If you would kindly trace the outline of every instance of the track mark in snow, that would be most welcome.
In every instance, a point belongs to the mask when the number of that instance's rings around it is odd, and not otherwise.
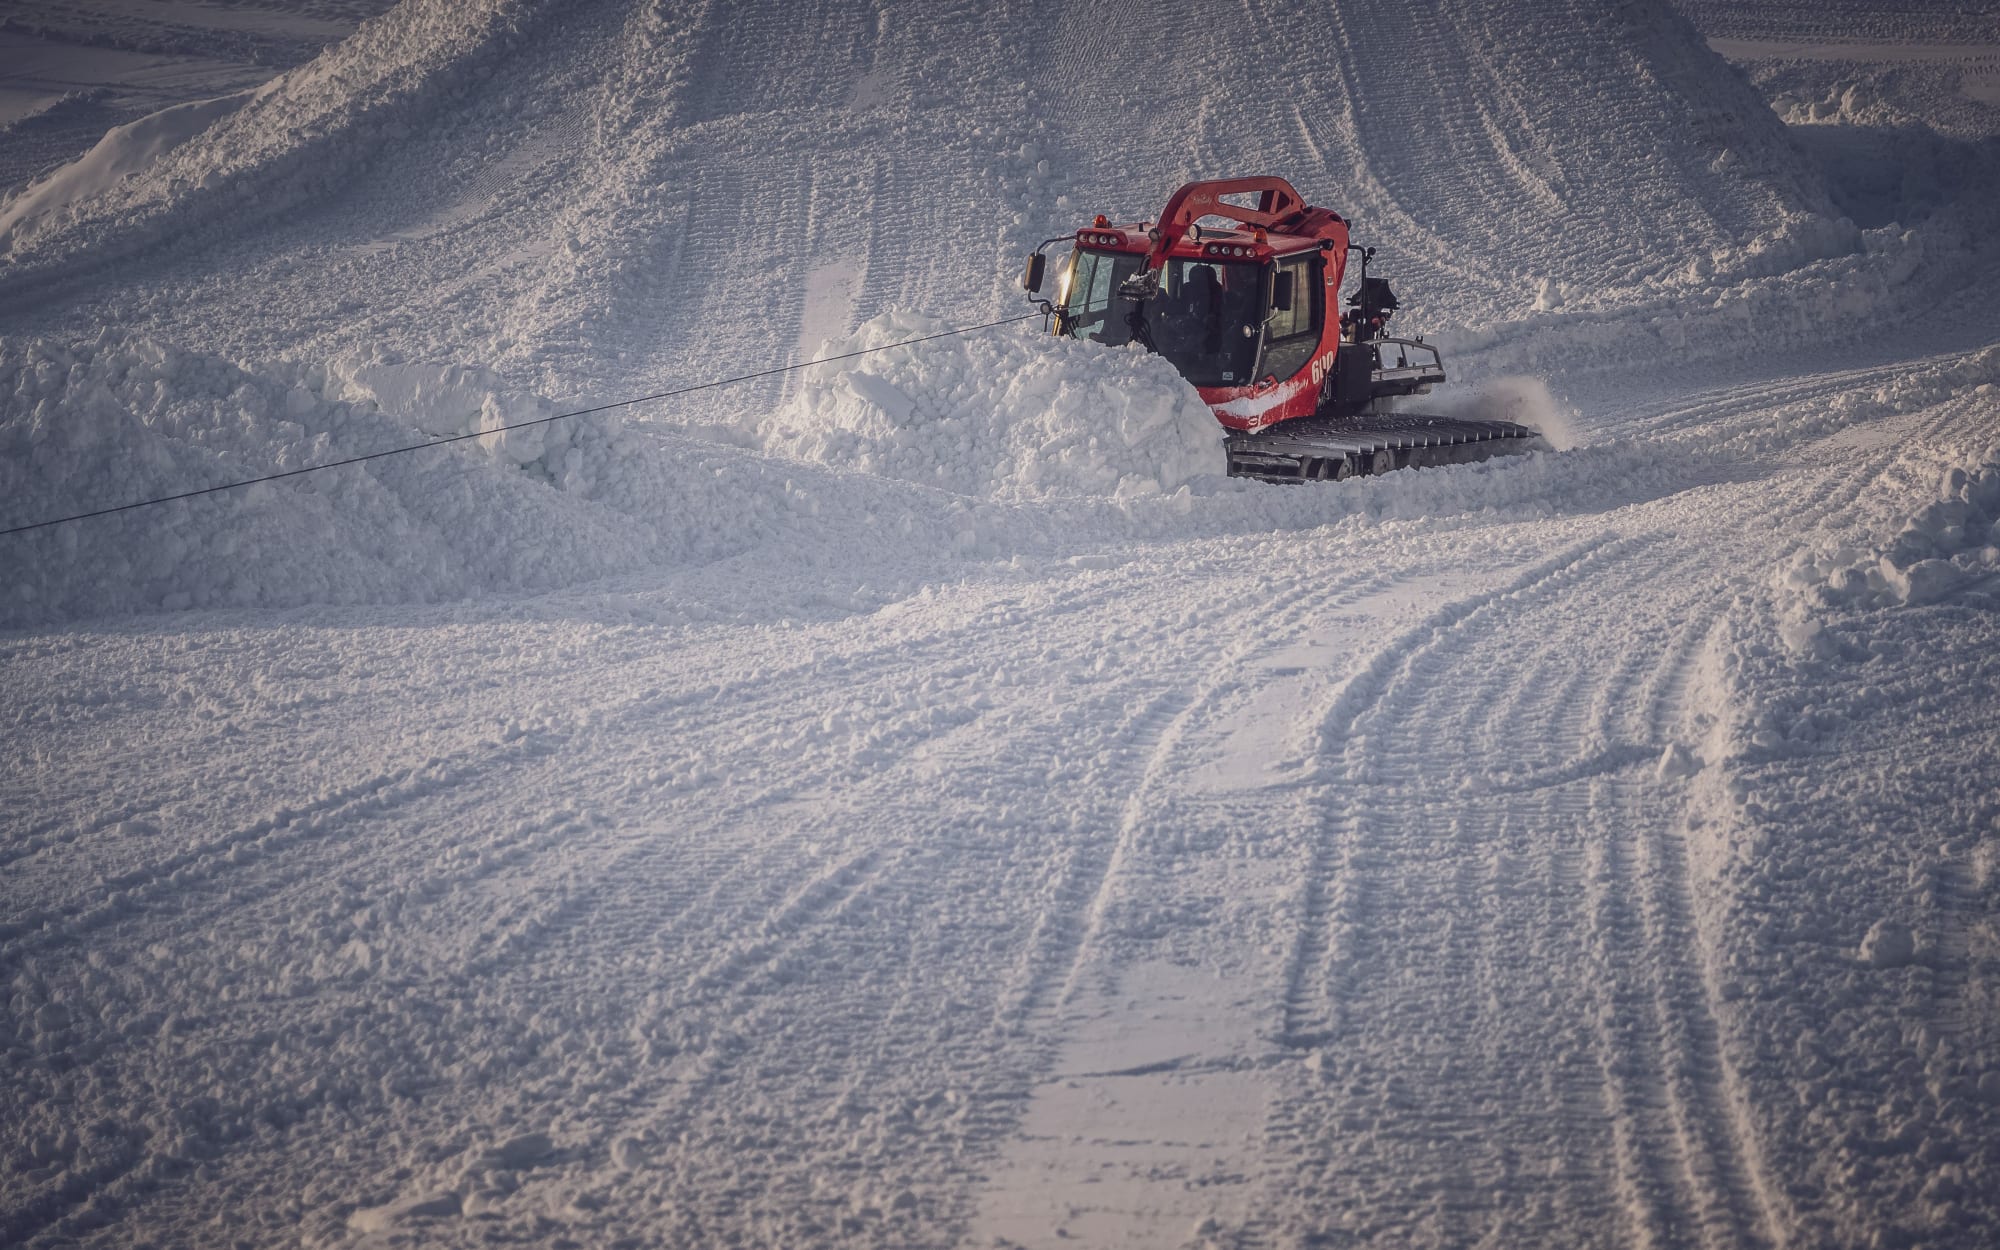
[[[1337,814],[1320,816],[1325,828],[1309,848],[1301,877],[1293,942],[1287,960],[1276,1040],[1282,1045],[1309,1051],[1327,1043],[1339,1030],[1340,995],[1331,990],[1333,968],[1343,955],[1333,949],[1333,931],[1337,923],[1336,910],[1347,911],[1356,906],[1352,886],[1355,865],[1346,852],[1359,841],[1355,818],[1343,810]],[[1301,820],[1309,821],[1328,798],[1324,795],[1301,795]],[[1331,864],[1325,862],[1328,846],[1341,848],[1341,857]]]
[[[1018,1129],[980,1191],[966,1245],[1013,1245],[1027,1250],[1060,1250],[1063,1246],[1182,1245],[1197,1228],[1241,1227],[1251,1219],[1254,1191],[1241,1153],[1254,1138],[1263,1117],[1264,1082],[1238,1058],[1254,1048],[1255,1014],[1245,1010],[1255,992],[1199,971],[1156,961],[1124,965],[1114,991],[1086,987],[1070,1004],[1078,1017],[1057,1053],[1057,1073],[1035,1087]]]
[[[1121,730],[1120,756],[1138,760],[1137,781],[1127,790],[1117,823],[1101,840],[1109,844],[1096,856],[1079,846],[1037,921],[1024,958],[1019,988],[1001,1004],[1001,1018],[1023,1023],[1033,1017],[1057,1011],[1077,992],[1115,894],[1120,869],[1134,839],[1140,836],[1146,786],[1157,776],[1163,758],[1178,738],[1181,722],[1198,698],[1177,689],[1156,694]],[[1087,846],[1089,831],[1078,830]]]
[[[696,991],[741,989],[751,969],[772,967],[778,950],[817,918],[833,914],[854,895],[881,857],[872,849],[851,856],[786,898],[761,926],[763,936],[734,946],[697,973],[693,986]]]
[[[1679,811],[1662,808],[1662,787],[1632,776],[1596,779],[1589,784],[1587,816],[1599,861],[1593,884],[1601,977],[1608,999],[1599,1025],[1607,1097],[1613,1109],[1635,1238],[1649,1245],[1726,1248],[1781,1244],[1766,1185],[1758,1178],[1754,1138],[1732,1095],[1694,907]],[[1715,628],[1689,625],[1667,650],[1642,703],[1650,726],[1663,738],[1685,723],[1690,673]]]
[[[1468,795],[1518,795],[1568,785],[1614,773],[1656,760],[1661,752],[1653,743],[1613,744],[1552,768],[1532,770],[1486,782],[1475,781],[1465,789]]]
[[[1697,428],[1710,431],[1726,431],[1768,423],[1770,411],[1854,392],[1890,381],[1908,370],[1905,364],[1876,366],[1726,387],[1694,397],[1680,397],[1654,411],[1641,408],[1626,412],[1625,428],[1633,435],[1659,436]]]
[[[1614,551],[1620,540],[1601,536],[1536,564],[1501,587],[1450,602],[1389,641],[1367,664],[1336,689],[1325,710],[1310,722],[1317,745],[1312,784],[1299,791],[1299,819],[1303,828],[1319,830],[1305,845],[1293,932],[1278,1016],[1278,1038],[1297,1049],[1315,1050],[1341,1031],[1340,968],[1359,966],[1366,956],[1355,948],[1365,943],[1370,871],[1374,866],[1368,813],[1357,806],[1355,788],[1371,780],[1346,761],[1357,727],[1403,684],[1422,682],[1416,674],[1426,654],[1491,605],[1530,592]]]
[[[1375,709],[1398,676],[1415,669],[1424,655],[1449,633],[1495,603],[1545,589],[1549,583],[1577,577],[1587,565],[1612,556],[1631,541],[1608,535],[1576,545],[1535,565],[1503,587],[1444,605],[1419,625],[1400,634],[1372,658],[1368,666],[1340,688],[1318,720],[1317,747],[1314,754],[1326,779],[1344,779],[1340,764],[1362,718]]]
[[[1146,919],[1150,907],[1171,907],[1188,823],[1205,826],[1206,804],[1221,803],[1236,811],[1259,800],[1238,788],[1218,799],[1190,763],[1210,756],[1232,732],[1235,712],[1264,705],[1264,690],[1295,691],[1305,670],[1287,660],[1334,663],[1341,634],[1327,629],[1332,612],[1376,592],[1391,592],[1398,578],[1355,571],[1335,578],[1253,589],[1224,619],[1251,612],[1256,628],[1235,631],[1226,647],[1203,654],[1200,683],[1157,695],[1124,729],[1120,755],[1131,763],[1117,783],[1124,796],[1110,848],[1101,860],[1073,857],[1061,890],[1030,944],[1029,968],[1063,969],[1059,977],[1029,977],[1011,1016],[1044,1035],[1055,1070],[1076,1073],[1039,1084],[980,1201],[974,1231],[1033,1246],[1063,1241],[1178,1240],[1195,1226],[1250,1227],[1251,1173],[1239,1162],[1224,1168],[1227,1140],[1252,1140],[1263,1115],[1261,1017],[1243,1007],[1262,996],[1254,980],[1239,985],[1154,961],[1152,943],[1171,943],[1173,925]],[[1280,799],[1288,781],[1265,782]]]
[[[1307,1053],[1297,1077],[1310,1091],[1276,1104],[1272,1143],[1314,1143],[1301,1192],[1320,1216],[1307,1225],[1363,1244],[1486,1240],[1535,1242],[1574,1222],[1602,1226],[1621,1207],[1633,1242],[1663,1246],[1751,1246],[1776,1242],[1754,1144],[1737,1106],[1707,985],[1674,802],[1648,768],[1684,718],[1688,679],[1727,587],[1695,571],[1714,557],[1695,544],[1603,538],[1539,562],[1505,587],[1447,605],[1395,639],[1331,701],[1319,731],[1321,770],[1300,803],[1321,813],[1322,839],[1309,848],[1281,1014],[1283,1039]],[[1599,640],[1578,624],[1617,610],[1636,612],[1620,644]],[[1449,1141],[1461,1171],[1448,1175],[1430,1152]],[[1444,688],[1466,690],[1464,700],[1435,697]],[[1474,1194],[1511,1193],[1509,1206]],[[1503,669],[1517,681],[1483,680]]]
[[[25,935],[0,947],[0,960],[12,960],[29,951],[59,944],[158,901],[185,892],[190,884],[215,877],[251,864],[266,855],[339,828],[345,821],[384,814],[399,805],[465,783],[494,761],[443,767],[436,764],[373,777],[297,807],[284,808],[270,816],[203,845],[93,884],[97,897],[79,899],[23,917],[14,928]]]
[[[1098,884],[1083,915],[1081,931],[1071,955],[1069,967],[1055,1001],[1059,1005],[1072,1000],[1110,908],[1125,860],[1132,852],[1132,843],[1146,831],[1148,791],[1156,784],[1164,764],[1176,746],[1188,712],[1196,703],[1196,698],[1182,691],[1169,691],[1159,696],[1133,724],[1126,754],[1144,759],[1126,800]]]
[[[44,819],[22,831],[11,845],[0,847],[0,868],[5,868],[42,852],[60,850],[90,840],[93,836],[133,822],[151,828],[151,823],[144,819],[157,813],[162,804],[158,801],[125,801],[84,821],[70,822],[58,817]]]
[[[1650,794],[1611,797],[1608,812],[1597,812],[1600,827],[1615,831],[1603,851],[1598,907],[1603,980],[1609,996],[1602,1040],[1607,1092],[1621,1136],[1620,1156],[1631,1184],[1629,1200],[1637,1238],[1649,1245],[1727,1247],[1777,1245],[1769,1202],[1747,1159],[1746,1130],[1731,1101],[1717,1027],[1699,965],[1702,957],[1686,880],[1685,855],[1678,834],[1633,811],[1634,802],[1654,799]],[[1606,815],[1632,817],[1630,825],[1603,824]]]
[[[1364,587],[1384,583],[1378,573],[1349,573],[1316,583],[1303,593],[1279,594],[1269,620],[1250,633],[1234,635],[1228,645],[1203,661],[1203,677],[1191,691],[1170,690],[1160,694],[1122,729],[1124,758],[1138,760],[1135,780],[1126,788],[1113,838],[1101,861],[1076,852],[1055,892],[1055,907],[1043,913],[1025,959],[1020,989],[1003,1013],[1017,1019],[1033,1011],[1057,1008],[1077,990],[1093,952],[1096,935],[1114,906],[1124,862],[1149,830],[1155,793],[1169,777],[1179,780],[1187,761],[1176,759],[1211,733],[1229,695],[1238,690],[1257,658],[1290,645],[1301,622],[1311,621],[1330,604],[1351,603]],[[1233,603],[1217,605],[1216,620],[1271,602],[1271,594],[1253,589]]]

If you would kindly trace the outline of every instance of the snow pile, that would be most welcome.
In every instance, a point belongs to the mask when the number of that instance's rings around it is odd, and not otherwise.
[[[1221,429],[1195,391],[1165,360],[1141,351],[1003,331],[934,340],[816,367],[791,402],[753,431],[766,450],[981,497],[1107,496],[1122,499],[1173,492],[1199,475],[1225,472]],[[825,352],[829,356],[875,348],[945,331],[946,323],[919,315],[891,312],[877,317]]]
[[[2000,857],[1994,782],[2000,766],[1991,713],[2000,685],[1991,657],[2000,649],[1999,447],[1964,457],[1925,486],[1904,485],[1916,473],[1938,473],[1932,449],[1916,446],[1868,483],[1894,494],[1858,537],[1795,560],[1759,591],[1738,598],[1719,633],[1710,725],[1689,840],[1717,880],[1704,894],[1726,1027],[1758,1061],[1739,1070],[1760,1140],[1796,1143],[1794,1245],[1991,1245],[1993,1169],[2000,1161],[2000,1088],[1987,957],[1995,922],[1992,866]],[[1995,389],[1986,385],[1942,406],[1930,428],[1956,423],[1960,437],[1990,438]],[[1830,1082],[1865,1094],[1852,1100],[1796,1092]]]
[[[1794,610],[1784,625],[1784,637],[1794,650],[1812,650],[1821,634],[1813,615],[1829,608],[1891,608],[1941,603],[2000,575],[2000,450],[1998,445],[1971,466],[1957,466],[1944,474],[1936,499],[1920,509],[1882,549],[1858,553],[1845,545],[1802,557],[1782,574],[1782,584],[1796,595]]]
[[[765,534],[785,503],[781,486],[738,452],[663,443],[660,437],[601,415],[560,421],[451,446],[0,538],[0,625],[20,625],[99,614],[196,606],[435,601],[481,591],[547,589],[655,562],[726,554]],[[550,415],[550,401],[511,390],[483,369],[410,364],[383,353],[322,365],[256,369],[145,340],[105,337],[94,343],[0,340],[0,528],[198,489]]]
[[[1658,0],[1608,10],[1484,0],[1412,23],[1400,9],[1356,14],[1329,26],[1317,5],[1285,3],[1271,17],[1289,38],[1219,47],[1190,75],[1176,35],[1111,67],[1091,67],[1059,4],[1025,24],[976,6],[915,23],[879,22],[867,8],[829,7],[828,24],[752,21],[739,6],[673,6],[626,0],[581,8],[540,0],[407,0],[313,62],[278,77],[235,114],[113,189],[23,229],[11,281],[64,273],[148,250],[182,259],[227,242],[221,269],[241,278],[265,265],[292,284],[322,287],[378,336],[408,308],[403,343],[438,355],[485,334],[589,368],[610,338],[680,374],[713,342],[733,341],[751,358],[782,352],[802,331],[807,302],[792,290],[747,303],[735,275],[841,265],[869,275],[869,299],[918,305],[983,271],[998,298],[1020,248],[1075,227],[1086,204],[1148,214],[1184,174],[1283,169],[1307,195],[1367,223],[1420,322],[1477,325],[1523,310],[1532,274],[1598,298],[1643,298],[1645,283],[1820,210],[1825,197],[1756,93]],[[180,282],[124,275],[119,294],[162,316],[175,340],[262,354],[242,320],[190,308]],[[1221,97],[1236,119],[1193,170],[1162,162],[1098,121],[1142,94],[1161,134],[1207,134]],[[311,224],[379,233],[401,253],[393,267],[298,247],[291,233]],[[878,149],[882,125],[898,128],[896,189],[871,177],[862,155]],[[688,250],[656,246],[696,222],[771,221],[771,230],[703,229]],[[886,244],[864,242],[913,186],[927,190]],[[815,203],[811,219],[772,221],[774,202]],[[479,212],[495,182],[515,197],[504,214]],[[1618,196],[1601,194],[1605,169],[1630,175]],[[201,301],[237,303],[243,289],[220,285]],[[516,313],[497,333],[488,323],[501,307]],[[1285,90],[1235,92],[1253,78]]]
[[[10,251],[15,231],[22,223],[60,211],[79,201],[102,192],[131,175],[152,165],[157,159],[241,107],[254,93],[248,91],[171,106],[129,123],[111,128],[86,154],[54,171],[0,208],[0,252]]]
[[[1435,322],[1428,338],[1441,346],[1459,374],[1531,372],[1569,379],[1658,367],[1664,359],[1686,363],[1739,358],[1748,340],[1765,350],[1821,346],[1881,325],[1885,318],[1928,299],[1926,291],[1957,284],[1973,259],[1958,234],[1929,235],[1888,225],[1865,230],[1848,221],[1802,217],[1782,228],[1748,240],[1740,247],[1693,254],[1679,270],[1622,294],[1616,305],[1550,299],[1546,310],[1463,323]]]
[[[1935,498],[1916,512],[1895,536],[1878,550],[1857,553],[1849,546],[1836,546],[1803,556],[1782,574],[1782,585],[1796,596],[1783,633],[1795,650],[1811,650],[1820,634],[1813,616],[1833,607],[1874,608],[1940,603],[2000,575],[2000,451],[1997,446],[1971,464],[1950,468],[1944,475]]]
[[[2000,535],[1995,528],[2000,522],[2000,445],[1988,450],[1977,464],[1949,469],[1942,479],[1938,498],[1921,509],[1880,555],[1876,567],[1889,594],[1903,604],[1937,602],[2000,570]]]
[[[585,457],[584,446],[601,443],[618,426],[604,414],[547,423],[558,408],[546,397],[513,390],[493,370],[472,366],[425,366],[403,363],[394,353],[379,349],[340,357],[321,369],[308,371],[304,378],[310,392],[325,400],[363,405],[370,411],[393,413],[423,434],[441,439],[504,429],[477,444],[500,459],[529,470],[564,489],[588,492],[591,484],[585,461],[601,469],[605,456]],[[508,430],[537,420],[545,423]]]
[[[1861,612],[1942,603],[2000,586],[2000,444],[1972,453],[1962,441],[1939,478],[1934,449],[1916,439],[1884,479],[1903,483],[1922,503],[1881,504],[1865,526],[1817,538],[1771,573],[1778,633],[1793,655],[1827,658],[1866,650],[1866,642],[1841,644],[1827,626]],[[2000,397],[2000,345],[1913,369],[1882,386],[1845,392],[1832,401],[1760,415],[1761,428],[1750,427],[1721,444],[1745,456],[1824,437],[1852,446],[1879,438],[1908,438],[1892,430],[1880,435],[1868,433],[1868,424],[1955,410],[1984,427]]]

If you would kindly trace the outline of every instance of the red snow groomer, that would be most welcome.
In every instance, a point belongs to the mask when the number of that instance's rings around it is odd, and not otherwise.
[[[1050,243],[1073,242],[1054,301],[1035,300],[1052,319],[1053,333],[1114,345],[1136,342],[1169,360],[1197,390],[1226,430],[1229,474],[1275,481],[1332,480],[1408,467],[1460,463],[1546,447],[1535,430],[1506,421],[1451,418],[1388,410],[1387,399],[1425,393],[1445,376],[1439,352],[1419,339],[1392,338],[1383,333],[1398,304],[1386,281],[1366,273],[1372,251],[1350,243],[1348,222],[1332,210],[1309,206],[1288,182],[1275,176],[1192,182],[1175,191],[1156,223],[1111,224],[1103,215],[1074,234],[1045,241],[1029,256],[1022,286],[1033,295],[1041,290]],[[1340,297],[1350,252],[1360,255],[1359,273],[1341,314]]]

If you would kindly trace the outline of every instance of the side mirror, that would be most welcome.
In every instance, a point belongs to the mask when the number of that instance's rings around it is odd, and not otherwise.
[[[1272,306],[1275,311],[1288,312],[1293,308],[1294,294],[1294,273],[1289,269],[1276,273],[1272,295]]]
[[[1035,252],[1028,255],[1022,281],[1023,289],[1031,293],[1039,292],[1042,286],[1046,265],[1046,256],[1040,252]]]

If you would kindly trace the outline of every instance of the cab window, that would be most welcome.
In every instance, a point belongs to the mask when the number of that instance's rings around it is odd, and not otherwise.
[[[1112,345],[1124,344],[1132,340],[1128,317],[1132,301],[1117,298],[1116,291],[1121,284],[1139,273],[1144,260],[1136,255],[1097,252],[1078,249],[1074,254],[1061,302],[1070,335]]]
[[[1272,312],[1266,326],[1264,357],[1258,376],[1272,376],[1282,381],[1297,373],[1311,358],[1317,348],[1323,321],[1323,260],[1318,252],[1281,259],[1277,264],[1276,274],[1291,274],[1293,301],[1290,310]]]

